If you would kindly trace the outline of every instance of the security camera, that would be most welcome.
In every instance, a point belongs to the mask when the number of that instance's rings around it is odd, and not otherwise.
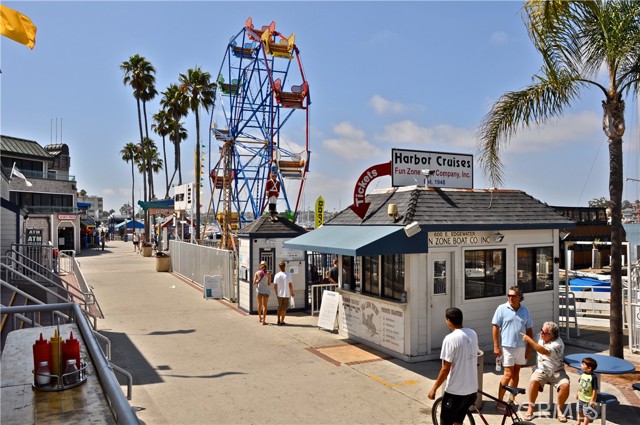
[[[423,176],[428,176],[426,177],[433,175],[435,172],[435,170],[428,169],[424,169],[420,171]]]

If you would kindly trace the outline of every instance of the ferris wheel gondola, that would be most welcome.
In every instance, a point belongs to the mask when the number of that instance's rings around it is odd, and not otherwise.
[[[275,173],[281,186],[276,208],[294,222],[299,208],[310,158],[309,139],[309,107],[310,103],[309,84],[306,79],[294,33],[287,37],[277,31],[275,22],[257,29],[249,17],[242,29],[228,43],[217,78],[217,92],[212,114],[209,153],[211,204],[214,219],[223,234],[222,246],[229,247],[231,235],[263,214],[267,205],[265,186],[271,172]],[[289,141],[285,133],[297,133],[301,135],[295,142]],[[217,150],[218,158],[211,158],[212,150]]]

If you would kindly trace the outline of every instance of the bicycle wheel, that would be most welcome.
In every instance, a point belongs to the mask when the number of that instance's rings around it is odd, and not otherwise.
[[[440,425],[440,412],[441,412],[443,397],[438,397],[440,398],[436,399],[432,407],[432,421],[434,425]],[[465,420],[463,421],[463,425],[476,425],[471,411],[467,412]]]

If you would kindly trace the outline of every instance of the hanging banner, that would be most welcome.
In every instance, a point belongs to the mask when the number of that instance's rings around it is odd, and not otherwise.
[[[320,196],[316,199],[315,206],[315,226],[313,226],[317,229],[324,224],[324,200],[322,196]]]

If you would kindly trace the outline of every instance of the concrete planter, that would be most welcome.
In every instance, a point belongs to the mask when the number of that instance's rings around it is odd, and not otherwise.
[[[152,246],[143,246],[142,249],[142,256],[145,257],[150,257],[152,256],[153,248]]]
[[[156,256],[156,271],[159,272],[169,272],[171,268],[171,257],[167,255],[163,255],[159,256]]]

